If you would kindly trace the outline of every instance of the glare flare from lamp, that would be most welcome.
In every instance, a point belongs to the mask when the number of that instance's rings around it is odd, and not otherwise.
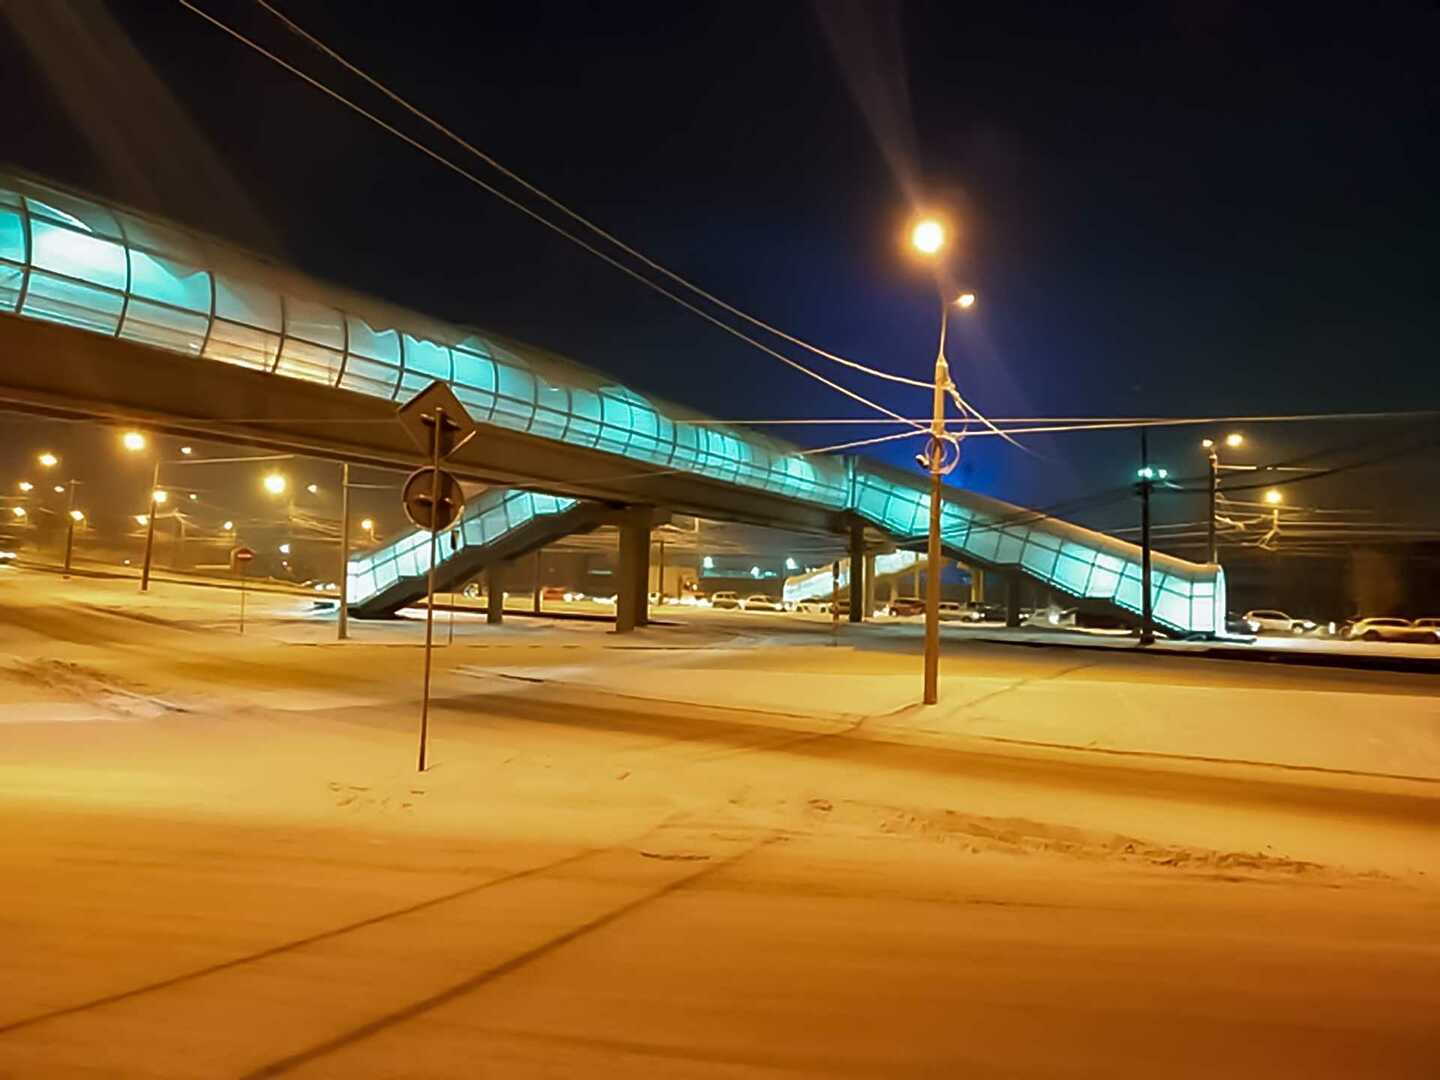
[[[135,431],[127,431],[122,436],[122,445],[125,450],[129,452],[138,452],[146,449],[147,441],[145,437],[141,432]]]
[[[286,491],[288,484],[287,480],[282,474],[276,473],[271,473],[264,476],[263,485],[265,490],[271,494],[277,495],[282,494]]]
[[[935,255],[943,248],[946,238],[944,226],[938,221],[933,219],[924,219],[915,225],[911,234],[911,242],[913,247],[923,255]]]

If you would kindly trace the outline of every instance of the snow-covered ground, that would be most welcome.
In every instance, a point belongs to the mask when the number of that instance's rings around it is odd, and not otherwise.
[[[970,639],[947,644],[939,707],[920,708],[917,640],[909,626],[844,627],[833,641],[825,620],[663,613],[676,624],[618,637],[603,623],[511,619],[498,629],[469,614],[438,616],[429,771],[416,773],[421,623],[354,624],[354,640],[336,643],[334,617],[298,594],[252,591],[242,638],[232,591],[166,582],[142,598],[132,582],[0,573],[0,872],[6,905],[0,920],[0,1076],[950,1076],[1433,1076],[1440,1057],[1440,700],[1431,676],[1268,666],[1122,650],[1027,649]]]

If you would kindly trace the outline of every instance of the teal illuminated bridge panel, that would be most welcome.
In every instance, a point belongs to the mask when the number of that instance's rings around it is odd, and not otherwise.
[[[552,354],[493,334],[442,322],[314,282],[180,227],[23,177],[0,175],[0,313],[45,321],[193,357],[199,363],[225,364],[394,401],[403,401],[436,379],[446,380],[478,421],[620,456],[650,469],[681,472],[834,510],[852,510],[899,539],[924,532],[929,497],[920,481],[882,476],[856,460],[814,454],[742,427],[720,424],[647,396]],[[1134,546],[951,488],[942,509],[946,544],[956,554],[998,567],[1012,567],[1065,592],[1139,610],[1137,551]],[[1156,617],[1164,626],[1183,631],[1212,631],[1223,625],[1224,579],[1218,568],[1156,557]],[[408,537],[351,570],[359,593],[415,568],[415,541]],[[542,514],[541,502],[505,504],[505,514]],[[490,544],[488,525],[472,536],[467,517],[463,545]]]

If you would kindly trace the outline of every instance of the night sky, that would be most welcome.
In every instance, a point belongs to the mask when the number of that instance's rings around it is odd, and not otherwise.
[[[1194,415],[1440,407],[1436,289],[1440,19],[1433,4],[1282,8],[1209,2],[1083,9],[1080,4],[624,4],[322,3],[276,0],[283,11],[526,177],[667,265],[747,310],[830,349],[912,377],[929,375],[936,327],[934,287],[896,243],[915,196],[949,204],[962,228],[954,273],[981,293],[981,304],[957,324],[951,360],[961,391],[991,415]],[[0,91],[10,116],[3,154],[14,163],[275,254],[315,274],[439,316],[508,332],[615,374],[633,386],[727,418],[860,415],[856,406],[676,308],[346,111],[177,5],[161,4],[0,5]],[[1115,486],[1134,474],[1135,435],[1034,440],[1035,455],[972,439],[959,481],[1034,506]],[[201,6],[371,106],[383,104],[247,2],[203,0]],[[1257,452],[1276,461],[1376,435],[1374,429],[1265,429]],[[928,410],[927,395],[813,361],[827,373],[911,416]],[[1181,473],[1203,467],[1193,431],[1156,437],[1156,455]],[[1414,502],[1413,480],[1368,480],[1368,488]],[[817,446],[871,430],[811,429],[796,438]]]

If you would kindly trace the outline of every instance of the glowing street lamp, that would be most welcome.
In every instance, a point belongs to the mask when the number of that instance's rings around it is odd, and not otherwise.
[[[37,460],[40,465],[46,468],[52,468],[59,463],[59,458],[51,452],[47,451],[37,455]]]
[[[1232,448],[1237,448],[1244,444],[1244,437],[1239,433],[1231,433],[1226,436],[1225,441],[1226,446]]]
[[[140,432],[131,430],[124,433],[121,440],[123,448],[127,451],[131,453],[143,451],[147,445],[147,441],[144,435]]]
[[[18,484],[18,490],[23,493],[28,493],[32,491],[34,487],[33,483],[21,480]]]
[[[234,522],[230,520],[227,520],[222,523],[222,530],[225,532],[234,532]]]
[[[934,367],[930,437],[926,451],[916,458],[930,473],[929,523],[927,549],[927,578],[925,602],[924,704],[934,704],[938,702],[940,572],[943,561],[940,530],[941,518],[942,477],[958,466],[958,453],[952,452],[958,445],[946,434],[945,397],[956,389],[949,373],[945,347],[951,306],[967,311],[975,306],[978,297],[968,289],[957,296],[944,290],[942,279],[939,343]],[[909,236],[910,246],[921,256],[937,261],[948,242],[946,225],[939,218],[927,216],[913,223]],[[862,616],[861,605],[851,605],[850,618],[858,622]]]
[[[926,218],[917,222],[912,229],[910,238],[912,247],[922,255],[933,256],[939,253],[946,243],[946,232],[944,227],[937,219]]]
[[[28,515],[28,511],[23,506],[16,506],[11,508],[12,515],[18,519],[25,519]]]
[[[152,502],[157,505],[163,505],[167,503],[169,498],[169,492],[163,489],[157,489],[152,492]]]
[[[53,492],[56,494],[64,494],[66,491],[66,487],[63,485],[55,485],[53,488]]]
[[[273,472],[266,475],[262,481],[264,489],[272,495],[279,495],[284,494],[288,486],[288,481],[283,474]]]
[[[186,445],[181,447],[180,448],[180,453],[184,456],[191,456],[193,453],[193,447]]]
[[[1283,502],[1283,494],[1279,489],[1271,488],[1264,493],[1264,500],[1268,505],[1277,506]]]
[[[84,522],[85,516],[83,512],[77,509],[73,509],[69,511],[69,516],[71,520],[77,523]]]
[[[313,483],[306,486],[306,492],[312,495],[317,495],[319,491],[319,486]]]
[[[149,515],[145,514],[139,514],[134,516],[134,519],[139,526],[147,526],[151,520]]]

